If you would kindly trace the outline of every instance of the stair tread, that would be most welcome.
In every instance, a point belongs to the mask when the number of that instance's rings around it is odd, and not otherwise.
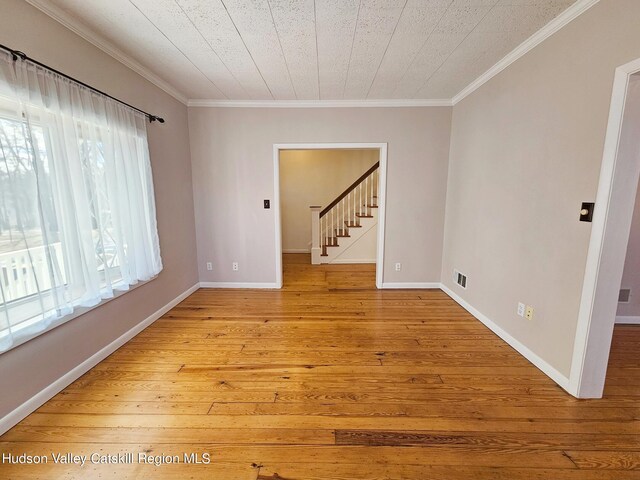
[[[360,214],[356,214],[357,217],[360,218],[373,218],[373,215]]]
[[[367,205],[368,208],[378,208],[378,205]]]

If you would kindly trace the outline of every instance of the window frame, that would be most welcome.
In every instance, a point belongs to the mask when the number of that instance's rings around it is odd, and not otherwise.
[[[4,329],[0,328],[0,341],[9,335],[13,336],[13,342],[9,348],[0,352],[1,355],[10,351],[29,341],[34,339],[68,322],[84,315],[130,292],[151,282],[157,278],[157,274],[146,280],[139,280],[132,284],[121,284],[111,288],[112,296],[104,297],[97,303],[91,306],[82,306],[79,299],[71,300],[72,312],[53,319],[47,324],[41,315],[36,314],[15,325]],[[39,295],[51,295],[51,288],[6,302],[0,303],[8,308],[19,308],[23,306],[27,309],[29,304],[40,303]],[[0,105],[0,119],[19,124],[27,122],[22,114],[22,119],[4,105]],[[44,143],[43,148],[49,153],[53,151],[50,127],[35,120],[32,124],[42,128]],[[118,267],[107,267],[105,264],[103,269],[98,269],[98,273],[105,282],[107,268],[117,270]],[[37,329],[38,323],[46,323],[41,330]],[[34,328],[30,333],[20,333],[28,330]],[[53,162],[53,157],[48,160]],[[66,265],[64,258],[62,262]],[[52,308],[51,312],[56,311]]]

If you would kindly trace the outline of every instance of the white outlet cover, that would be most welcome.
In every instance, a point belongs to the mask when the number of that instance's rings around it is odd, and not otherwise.
[[[395,271],[401,271],[401,263],[396,263],[395,266]]]
[[[239,266],[238,262],[234,262],[233,261],[232,266],[233,271],[237,271],[239,270]]]
[[[523,317],[524,317],[525,311],[525,304],[520,302],[518,305],[517,312],[518,316]]]
[[[210,271],[213,269],[212,264],[212,262],[207,262],[206,265],[207,270]]]

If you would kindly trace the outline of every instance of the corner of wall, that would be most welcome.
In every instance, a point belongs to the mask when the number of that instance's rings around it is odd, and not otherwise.
[[[0,435],[3,434],[84,374],[138,334],[179,303],[185,299],[199,288],[199,284],[195,284],[129,330],[68,372],[53,382],[0,419]]]
[[[441,284],[441,289],[457,303],[501,338],[535,366],[548,376],[561,387],[570,394],[575,395],[571,388],[569,379],[564,375],[553,367],[522,343],[505,331],[500,326],[470,304],[446,285]]]

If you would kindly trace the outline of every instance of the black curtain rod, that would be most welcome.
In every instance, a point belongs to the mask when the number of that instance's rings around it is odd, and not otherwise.
[[[98,89],[91,86],[75,78],[61,72],[30,57],[21,51],[15,50],[1,44],[0,43],[0,48],[7,51],[11,54],[14,61],[20,60],[27,60],[33,63],[87,88],[92,91],[116,101],[128,107],[145,115],[150,122],[158,121],[160,123],[166,122],[163,118],[149,113],[135,107]]]

